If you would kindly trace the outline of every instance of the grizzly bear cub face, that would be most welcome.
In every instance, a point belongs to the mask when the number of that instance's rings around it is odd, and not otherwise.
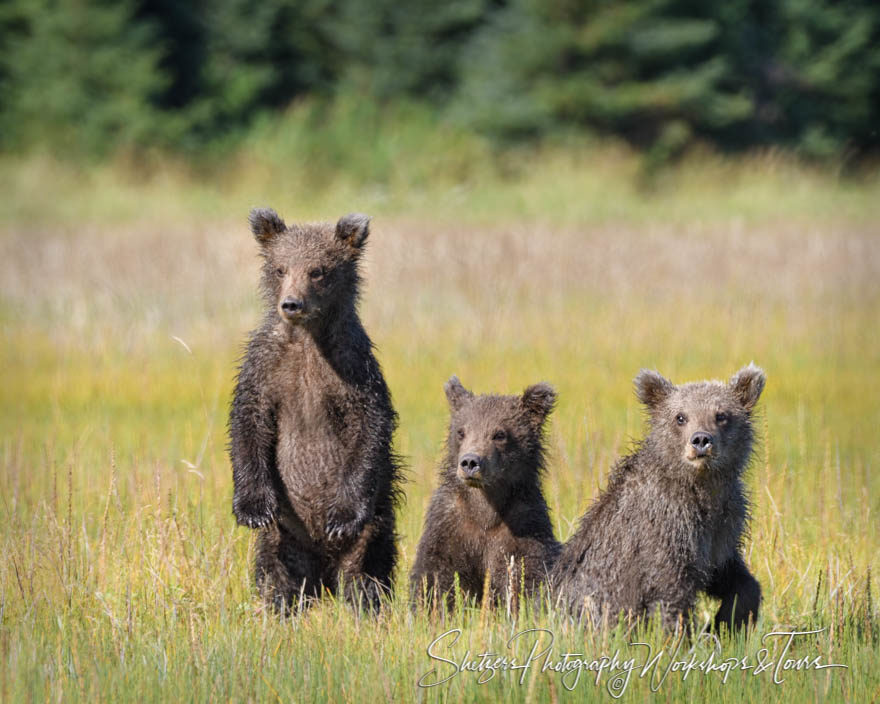
[[[267,209],[253,210],[250,219],[251,228],[261,248],[263,260],[261,285],[270,305],[274,306],[281,320],[291,325],[307,325],[330,319],[340,308],[350,304],[356,297],[359,281],[357,264],[369,231],[369,217],[359,214],[351,214],[340,219],[335,227],[328,224],[293,225],[288,228],[274,211]]]
[[[527,481],[532,481],[542,465],[543,457],[542,429],[545,419],[552,409],[556,398],[554,390],[547,384],[541,383],[528,387],[521,396],[475,395],[463,387],[457,377],[453,377],[444,385],[450,408],[450,421],[448,442],[449,458],[447,469],[457,481],[491,495],[505,492]]]
[[[746,367],[733,377],[729,384],[702,382],[676,386],[654,371],[644,370],[635,379],[636,393],[649,412],[651,421],[650,443],[660,457],[671,467],[680,467],[684,472],[736,474],[742,470],[751,452],[752,438],[751,412],[760,397],[765,381],[763,373],[755,367]]]

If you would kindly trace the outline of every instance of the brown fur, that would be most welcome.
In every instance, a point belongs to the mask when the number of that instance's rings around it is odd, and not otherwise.
[[[650,432],[634,454],[619,460],[605,489],[583,517],[580,528],[565,545],[552,577],[560,600],[572,610],[594,622],[616,618],[620,611],[635,616],[650,615],[659,610],[665,626],[673,629],[688,618],[700,590],[722,600],[714,623],[737,627],[757,618],[761,588],[745,565],[739,546],[749,514],[742,476],[748,464],[753,444],[752,412],[764,386],[765,376],[754,364],[736,373],[729,383],[703,382],[676,386],[658,374],[644,369],[635,380],[638,396],[650,413]]]
[[[557,395],[547,383],[531,386],[520,396],[473,395],[454,376],[445,386],[451,412],[446,459],[441,473],[440,484],[432,496],[411,577],[411,588],[415,599],[445,597],[451,600],[456,574],[464,596],[482,599],[487,577],[493,599],[517,595],[523,586],[530,593],[546,578],[559,549],[539,482],[544,462],[543,426]]]
[[[357,592],[375,607],[381,595],[390,593],[392,573],[397,560],[394,507],[399,494],[399,467],[390,445],[397,418],[370,340],[357,317],[358,261],[369,230],[369,218],[349,214],[337,223],[287,227],[273,210],[252,211],[250,223],[263,255],[262,288],[268,304],[262,326],[253,333],[238,376],[230,417],[230,446],[234,485],[233,510],[240,524],[259,529],[255,570],[256,582],[264,598],[284,609],[294,604],[301,594],[312,596],[341,587],[349,599]]]

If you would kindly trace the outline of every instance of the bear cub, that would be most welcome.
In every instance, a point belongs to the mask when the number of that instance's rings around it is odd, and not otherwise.
[[[348,599],[369,607],[378,606],[381,595],[389,593],[397,556],[394,509],[399,495],[400,471],[391,445],[397,419],[386,383],[356,309],[359,284],[358,263],[369,233],[369,217],[357,214],[345,216],[335,224],[286,225],[272,209],[252,210],[249,221],[263,260],[261,286],[267,306],[262,324],[252,333],[237,377],[229,420],[230,454],[233,471],[233,512],[239,524],[258,529],[254,578],[263,599],[283,611],[295,605],[301,597],[319,597],[324,590],[342,590]]]
[[[584,515],[579,529],[566,544],[554,569],[553,584],[559,598],[572,612],[594,623],[616,619],[620,612],[638,617],[660,612],[665,628],[674,629],[687,620],[700,590],[722,600],[713,625],[738,628],[757,617],[762,590],[742,559],[740,543],[749,513],[742,478],[749,462],[753,443],[752,412],[766,383],[763,371],[752,364],[737,372],[728,383],[713,381],[676,386],[655,372],[642,370],[634,381],[638,397],[650,414],[650,432],[634,453],[617,462],[607,487]]]
[[[533,593],[547,577],[560,548],[554,536],[548,509],[540,487],[545,455],[544,424],[556,401],[556,392],[544,382],[528,387],[521,396],[473,395],[454,376],[444,385],[450,411],[446,458],[441,473],[439,486],[432,496],[411,577],[411,592],[415,602],[444,598],[452,606],[456,573],[464,598],[483,599],[484,584],[488,584],[493,602],[508,597],[515,600],[522,588]]]

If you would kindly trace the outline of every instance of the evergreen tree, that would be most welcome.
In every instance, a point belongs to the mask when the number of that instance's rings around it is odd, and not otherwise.
[[[301,96],[367,96],[382,102],[403,98],[424,101],[486,133],[506,139],[531,138],[558,130],[589,129],[620,135],[647,152],[649,163],[660,163],[697,138],[731,149],[778,144],[818,157],[878,148],[880,115],[880,7],[875,0],[455,0],[444,2],[384,0],[119,0],[7,0],[0,5],[0,149],[23,149],[36,147],[105,154],[122,145],[157,144],[195,150],[244,133],[261,113],[281,110]]]
[[[328,93],[335,82],[343,59],[334,40],[337,10],[332,0],[265,0],[255,3],[244,0],[209,0],[183,5],[167,0],[145,0],[141,15],[159,23],[166,38],[167,51],[164,64],[172,80],[161,101],[168,109],[176,109],[181,141],[197,146],[237,132],[248,126],[261,112],[285,107],[303,94]]]
[[[402,96],[424,99],[437,103],[446,100],[458,84],[459,55],[495,5],[491,0],[450,0],[440,3],[430,0],[349,0],[340,3],[340,13],[335,35],[338,47],[348,61],[342,77],[348,85],[384,100]]]
[[[103,154],[123,144],[147,143],[160,138],[160,120],[151,101],[164,86],[164,79],[158,68],[159,50],[156,46],[154,33],[147,24],[132,22],[133,6],[129,1],[83,0],[79,3],[60,0],[7,0],[0,22],[0,79],[2,83],[2,107],[0,111],[1,141],[6,149],[47,148],[58,150]]]
[[[615,133],[649,150],[649,158],[662,159],[674,154],[695,135],[729,148],[779,142],[819,156],[833,153],[849,142],[870,145],[871,121],[877,119],[880,51],[878,9],[870,0],[839,3],[832,0],[782,0],[770,4],[759,0],[645,0],[623,3],[600,0],[513,0],[479,32],[463,57],[463,81],[455,108],[459,117],[484,131],[510,139],[578,125]]]
[[[880,6],[870,0],[859,2],[835,2],[827,0],[783,0],[772,5],[775,11],[761,22],[752,22],[750,28],[764,50],[757,54],[741,46],[735,54],[743,83],[749,84],[756,104],[752,136],[754,141],[797,147],[807,155],[822,157],[834,155],[844,149],[868,149],[880,145],[875,131],[880,113]]]

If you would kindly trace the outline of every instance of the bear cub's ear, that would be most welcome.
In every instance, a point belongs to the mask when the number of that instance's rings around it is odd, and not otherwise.
[[[457,376],[453,375],[444,385],[444,389],[451,409],[456,410],[467,400],[473,398],[473,394],[462,385]]]
[[[734,394],[747,411],[751,411],[756,404],[764,388],[766,381],[766,376],[762,369],[751,362],[749,365],[743,368],[731,377],[730,384]]]
[[[553,409],[558,395],[551,385],[542,382],[527,387],[524,392],[521,399],[523,405],[527,411],[539,421],[543,421],[550,413]]]
[[[672,383],[657,372],[652,370],[642,369],[636,377],[634,383],[637,396],[640,402],[649,408],[654,408],[659,404],[674,391],[675,387]]]
[[[260,244],[265,245],[277,235],[285,231],[286,227],[285,223],[273,209],[265,208],[256,208],[251,210],[249,217],[249,222],[251,230],[257,240]]]
[[[343,242],[355,249],[360,249],[365,242],[369,234],[369,226],[371,218],[365,214],[353,213],[342,217],[338,222],[336,228],[336,237]]]

